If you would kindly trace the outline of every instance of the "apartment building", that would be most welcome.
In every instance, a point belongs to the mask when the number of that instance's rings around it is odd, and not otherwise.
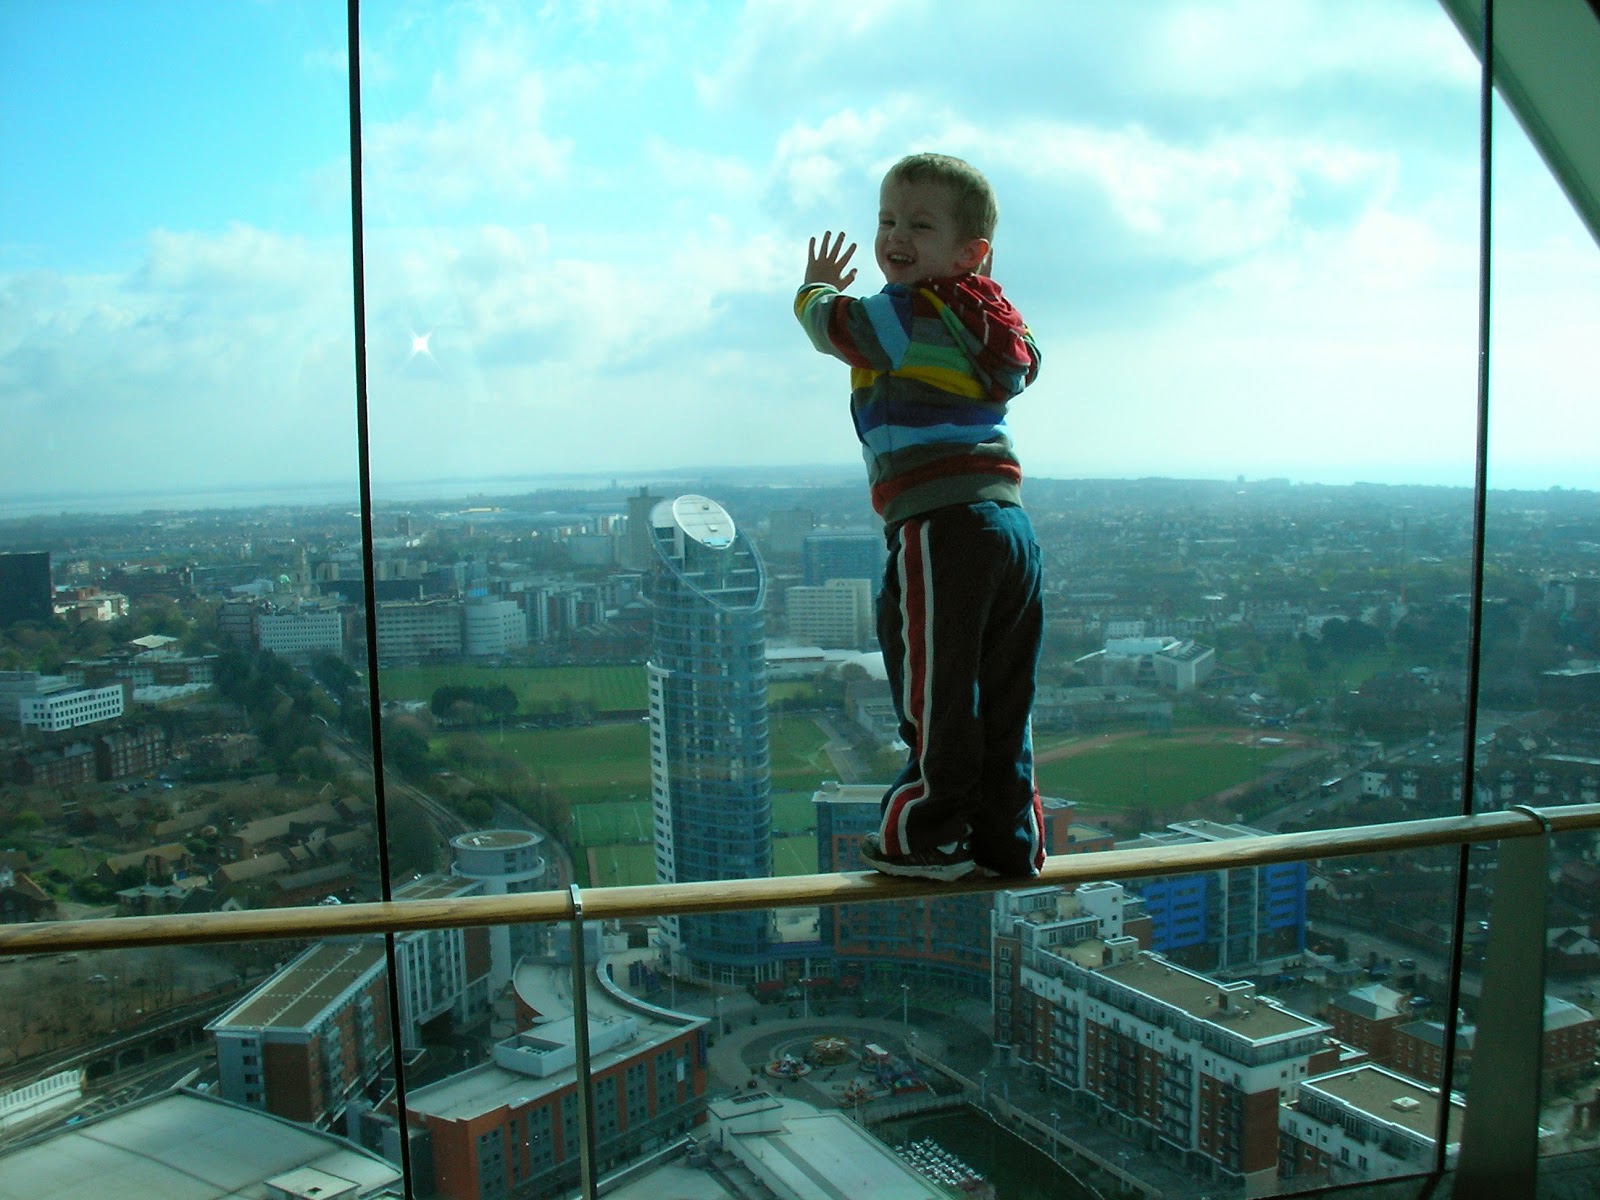
[[[1202,1176],[1255,1191],[1272,1181],[1278,1166],[1278,1108],[1303,1080],[1341,1066],[1344,1050],[1330,1038],[1331,1026],[1257,995],[1252,982],[1219,983],[1140,948],[1135,936],[1097,937],[1100,919],[1091,912],[1057,918],[1025,908],[997,913],[996,935],[1009,920],[1013,948],[997,946],[997,965],[1002,951],[1018,956],[1010,1005],[1010,1044],[1020,1060],[1038,1065],[1044,1079],[1068,1092],[1074,1102],[1120,1132]]]
[[[412,1127],[424,1129],[431,1147],[435,1194],[450,1200],[501,1200],[570,1195],[578,1179],[578,1111],[576,1029],[569,998],[570,975],[564,966],[525,963],[518,969],[515,984],[518,1012],[535,1014],[531,1026],[493,1045],[490,1061],[408,1093],[407,1115]],[[627,998],[599,972],[590,977],[588,1021],[598,1158],[602,1170],[665,1144],[703,1120],[706,1083],[706,1020],[644,1005]]]
[[[1287,863],[1139,880],[1131,885],[1144,898],[1152,924],[1152,948],[1173,961],[1199,971],[1237,971],[1245,969],[1272,969],[1303,954],[1305,947],[1307,869],[1305,863]],[[1248,826],[1203,820],[1173,823],[1163,831],[1145,833],[1118,848],[1177,846],[1264,836],[1261,831]]]
[[[820,586],[791,586],[784,596],[788,636],[795,641],[828,649],[861,649],[869,646],[875,637],[874,584],[869,579],[830,579]]]
[[[1436,1090],[1375,1064],[1361,1064],[1304,1080],[1279,1110],[1281,1177],[1303,1182],[1324,1181],[1333,1184],[1423,1174],[1434,1168],[1440,1099]],[[1454,1163],[1465,1106],[1459,1095],[1451,1096],[1446,1162]]]
[[[41,684],[38,690],[17,698],[17,718],[20,725],[47,733],[61,732],[87,725],[117,719],[125,712],[132,685],[117,685],[59,690],[44,690],[46,685]]]
[[[991,911],[994,899],[987,895],[958,895],[942,898],[908,900],[895,904],[824,906],[819,913],[819,940],[831,953],[839,973],[872,976],[912,974],[916,979],[986,997],[991,989]],[[863,836],[878,829],[883,785],[828,782],[812,796],[817,816],[818,871],[824,873],[865,869],[858,850]],[[1111,848],[1111,835],[1074,822],[1074,805],[1051,796],[1043,799],[1047,853],[1062,854]]]
[[[394,1058],[389,1033],[384,947],[380,938],[318,942],[205,1027],[216,1040],[220,1094],[227,1099],[301,1123],[326,1128],[338,1128],[352,1102],[373,1086]]]
[[[461,884],[478,889],[473,894],[500,896],[538,891],[550,887],[549,865],[541,849],[544,836],[529,830],[499,829],[467,832],[451,839],[452,859],[451,876]],[[499,924],[484,931],[490,960],[488,986],[490,993],[497,993],[510,981],[517,963],[541,950],[542,926]]]
[[[344,615],[341,609],[329,608],[321,609],[301,608],[274,612],[263,611],[256,614],[255,621],[256,642],[260,648],[291,660],[304,662],[319,654],[342,655],[344,647]]]
[[[399,973],[400,1023],[404,1047],[408,1052],[421,1046],[421,1025],[448,1014],[458,1027],[485,1016],[492,1001],[490,986],[491,961],[490,946],[491,929],[477,927],[410,931],[396,936],[395,951]],[[481,882],[429,874],[394,890],[395,901],[446,900],[483,894]]]

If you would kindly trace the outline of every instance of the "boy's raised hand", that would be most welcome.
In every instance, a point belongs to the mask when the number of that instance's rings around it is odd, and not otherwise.
[[[854,242],[845,248],[845,236],[841,230],[835,239],[832,231],[826,231],[822,238],[819,252],[818,240],[814,237],[810,238],[807,265],[804,282],[808,284],[823,283],[842,291],[850,286],[858,272],[854,269],[844,270],[858,247]]]

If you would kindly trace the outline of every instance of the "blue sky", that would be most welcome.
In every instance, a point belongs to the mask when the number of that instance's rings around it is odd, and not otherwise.
[[[1476,332],[1477,65],[1433,0],[1149,0],[1138,5],[992,0],[977,23],[966,3],[568,1],[549,4],[394,2],[363,5],[366,288],[374,470],[381,485],[421,479],[855,462],[842,367],[810,351],[788,311],[809,235],[831,227],[869,235],[881,170],[904,152],[935,147],[970,158],[991,176],[1002,202],[995,270],[1045,348],[1041,380],[1012,409],[1025,468],[1055,476],[1277,476],[1320,481],[1471,482]],[[346,94],[343,7],[317,0],[9,2],[0,18],[0,497],[354,480],[355,470]],[[1600,419],[1591,400],[1600,357],[1581,331],[1600,326],[1600,253],[1503,112],[1498,147],[1492,486],[1600,486]]]

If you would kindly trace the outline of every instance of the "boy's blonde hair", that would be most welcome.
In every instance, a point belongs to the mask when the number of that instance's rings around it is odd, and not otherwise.
[[[964,237],[992,240],[998,217],[998,206],[993,189],[982,173],[963,159],[939,153],[918,153],[901,158],[886,174],[885,181],[896,180],[908,183],[935,183],[947,186],[953,193],[953,214],[960,232]]]

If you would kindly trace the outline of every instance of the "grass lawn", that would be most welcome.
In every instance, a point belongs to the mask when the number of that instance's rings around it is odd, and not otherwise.
[[[621,801],[601,801],[573,806],[574,840],[581,845],[592,846],[642,839],[648,841],[652,836],[652,815],[649,800],[625,800]]]
[[[774,837],[772,844],[773,854],[773,871],[775,876],[814,874],[817,870],[817,839],[815,834],[783,837]]]
[[[483,734],[488,743],[513,755],[535,775],[560,791],[573,806],[577,840],[584,845],[596,845],[651,835],[650,800],[649,729],[641,720],[563,730],[513,731]],[[771,723],[772,786],[774,791],[774,828],[777,833],[798,833],[815,825],[811,796],[822,780],[836,775],[823,749],[827,739],[811,717],[773,716]]]
[[[1041,764],[1035,770],[1041,792],[1075,801],[1086,814],[1120,812],[1146,802],[1159,813],[1250,780],[1273,760],[1290,751],[1286,748],[1256,748],[1236,743],[1229,734],[1199,740],[1184,738],[1138,737],[1106,741],[1076,756]],[[1051,743],[1041,742],[1040,751],[1049,750]]]
[[[584,863],[589,875],[588,886],[620,886],[647,885],[655,882],[653,849],[650,845],[622,844],[589,845],[584,855]],[[816,872],[816,839],[814,835],[773,838],[773,874],[780,876],[811,874]]]
[[[815,788],[803,791],[774,793],[772,797],[772,827],[774,837],[797,834],[813,829],[816,823],[816,812],[813,798]]]
[[[795,699],[811,701],[816,700],[817,692],[815,685],[805,680],[786,680],[788,681],[769,682],[767,694],[769,703]]]
[[[528,714],[549,711],[567,701],[589,703],[597,713],[644,710],[648,705],[645,669],[642,665],[589,667],[503,668],[460,666],[389,668],[380,672],[380,689],[383,699],[430,700],[435,690],[441,686],[508,687],[517,695],[520,712]]]
[[[811,717],[774,715],[770,719],[769,728],[772,786],[774,790],[814,792],[823,779],[837,778],[837,773],[823,748],[829,739]]]
[[[654,852],[652,845],[615,844],[589,847],[587,851],[588,886],[623,886],[651,884],[655,882]]]

